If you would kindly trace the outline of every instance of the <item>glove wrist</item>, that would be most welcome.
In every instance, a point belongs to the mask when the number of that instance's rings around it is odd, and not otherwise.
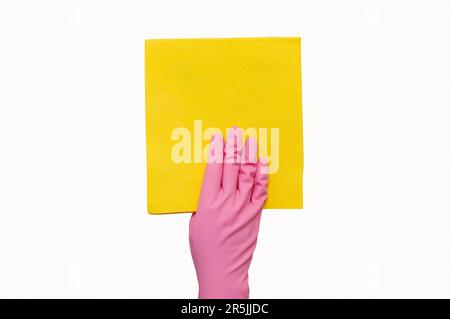
[[[236,280],[233,275],[229,278],[224,277],[220,278],[216,277],[213,279],[205,279],[199,280],[199,293],[198,297],[201,299],[249,299],[249,293],[248,276],[246,273],[245,276],[239,276],[242,278]]]

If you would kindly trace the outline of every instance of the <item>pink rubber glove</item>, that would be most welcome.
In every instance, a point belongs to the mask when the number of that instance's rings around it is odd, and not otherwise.
[[[211,141],[209,158],[205,173],[197,211],[191,216],[189,237],[191,252],[195,267],[199,284],[199,298],[249,298],[248,272],[257,240],[262,209],[267,196],[267,188],[268,180],[266,160],[256,160],[257,141],[252,137],[246,141],[244,149],[242,145],[242,133],[240,129],[235,128],[229,131],[226,142],[225,151],[223,145],[223,137],[219,134],[213,136]]]

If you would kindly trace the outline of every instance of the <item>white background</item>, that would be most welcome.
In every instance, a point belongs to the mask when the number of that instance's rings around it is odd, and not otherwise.
[[[264,212],[259,241],[250,272],[251,296],[255,298],[352,297],[450,297],[450,35],[450,1],[262,1],[76,1],[10,1],[0,2],[0,297],[105,297],[196,298],[197,284],[188,244],[188,215],[150,216],[146,214],[146,178],[144,76],[144,38],[168,37],[302,36],[304,138],[305,152],[304,211]]]

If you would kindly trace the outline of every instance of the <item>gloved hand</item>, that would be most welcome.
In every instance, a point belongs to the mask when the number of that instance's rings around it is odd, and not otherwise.
[[[267,172],[267,161],[263,159],[257,160],[257,141],[250,137],[242,148],[242,133],[240,129],[235,128],[229,131],[224,149],[223,137],[219,134],[213,136],[210,143],[209,158],[206,168],[197,211],[191,216],[189,236],[191,252],[195,267],[199,284],[199,298],[249,298],[248,272],[257,240],[262,209],[267,196],[268,177]]]

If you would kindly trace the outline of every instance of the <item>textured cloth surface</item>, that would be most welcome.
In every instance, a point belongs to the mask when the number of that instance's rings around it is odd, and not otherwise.
[[[198,149],[205,149],[213,133],[209,128],[218,128],[225,137],[226,129],[236,126],[245,130],[255,127],[261,156],[268,157],[270,180],[265,208],[302,208],[302,179],[303,161],[301,92],[300,38],[231,38],[227,39],[154,39],[145,41],[146,113],[148,173],[148,212],[154,213],[192,212],[196,210],[206,161],[198,156]],[[173,131],[177,128],[186,128],[190,135],[190,153],[180,151],[186,161],[177,163],[172,160],[175,145],[181,142]],[[280,142],[275,147],[274,138]],[[247,135],[253,135],[249,129]]]

